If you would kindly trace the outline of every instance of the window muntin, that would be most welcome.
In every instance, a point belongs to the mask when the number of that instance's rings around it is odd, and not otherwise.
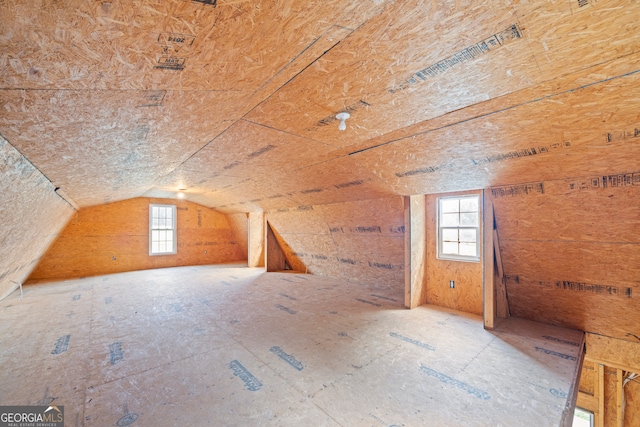
[[[438,198],[438,258],[463,261],[479,261],[479,196],[471,196]]]
[[[149,255],[176,254],[176,205],[168,205],[150,204],[149,215]]]

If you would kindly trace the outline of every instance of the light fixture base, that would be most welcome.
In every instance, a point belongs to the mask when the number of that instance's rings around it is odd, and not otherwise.
[[[350,114],[347,112],[341,112],[336,115],[336,119],[340,120],[340,122],[338,128],[341,132],[342,131],[346,130],[346,125],[345,121],[349,118],[350,118]]]

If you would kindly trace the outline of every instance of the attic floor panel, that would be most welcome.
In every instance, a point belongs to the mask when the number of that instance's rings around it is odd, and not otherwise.
[[[64,405],[66,426],[221,426],[275,425],[282,426],[552,426],[559,425],[576,370],[582,333],[514,318],[503,321],[494,332],[483,330],[481,317],[428,305],[409,311],[402,307],[403,289],[364,286],[319,276],[285,273],[266,273],[262,270],[236,266],[200,266],[134,272],[74,280],[27,284],[22,300],[18,290],[0,303],[0,405]]]

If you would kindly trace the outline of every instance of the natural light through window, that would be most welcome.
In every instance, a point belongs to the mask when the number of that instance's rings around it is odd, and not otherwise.
[[[151,204],[150,207],[149,234],[150,238],[149,255],[172,254],[176,253],[176,205],[161,205]]]
[[[573,427],[593,427],[594,423],[594,416],[593,412],[588,411],[581,408],[576,407],[574,414]]]
[[[479,261],[479,196],[450,197],[442,198],[438,199],[438,258],[465,261]]]

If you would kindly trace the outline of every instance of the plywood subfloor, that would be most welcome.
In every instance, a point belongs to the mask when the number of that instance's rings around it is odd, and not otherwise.
[[[0,303],[0,405],[64,404],[67,426],[277,425],[282,426],[508,426],[521,425],[554,426],[560,423],[577,365],[581,332],[515,319],[505,320],[494,332],[484,331],[481,317],[427,305],[410,311],[402,308],[404,290],[348,284],[334,279],[291,273],[265,273],[261,270],[226,265],[163,269],[27,285],[22,300],[18,291]]]

